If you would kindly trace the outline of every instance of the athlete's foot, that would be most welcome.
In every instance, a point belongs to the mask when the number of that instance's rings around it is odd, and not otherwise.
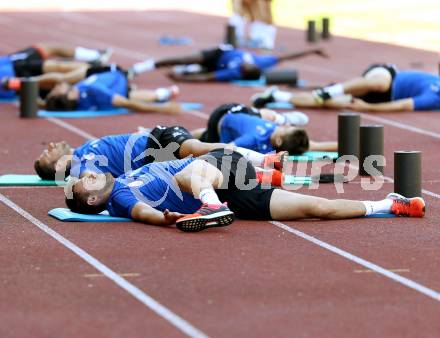
[[[113,53],[113,48],[107,48],[103,50],[99,50],[100,54],[100,56],[98,60],[102,64],[108,64],[111,57]]]
[[[271,87],[261,93],[254,94],[251,98],[251,102],[254,107],[258,108],[262,108],[266,106],[266,104],[270,103],[275,102],[275,97],[274,99],[273,93],[279,89],[276,87]]]
[[[273,168],[278,170],[282,170],[284,163],[287,159],[288,153],[287,151],[282,151],[275,154],[269,154],[264,156],[263,165],[263,169],[270,168],[268,169]]]
[[[284,181],[284,175],[281,171],[274,169],[262,169],[256,172],[256,177],[258,182],[265,185],[269,185],[277,187],[281,187]]]
[[[285,118],[286,122],[285,124],[300,126],[308,125],[309,119],[307,115],[303,113],[298,111],[293,111],[295,112],[290,112],[282,113],[282,114]]]
[[[388,199],[392,199],[393,203],[391,209],[391,213],[392,213],[398,216],[411,217],[424,217],[425,211],[425,204],[424,200],[420,197],[411,198],[407,198],[403,196],[396,193],[390,193],[387,197]]]
[[[234,221],[234,213],[224,204],[219,205],[215,205],[203,204],[199,210],[193,214],[184,216],[176,221],[176,227],[181,230],[187,232],[196,232],[204,230],[213,227],[221,227],[229,225]]]
[[[17,91],[20,89],[21,85],[21,81],[19,78],[11,77],[5,77],[1,79],[0,86],[5,90],[13,90]]]

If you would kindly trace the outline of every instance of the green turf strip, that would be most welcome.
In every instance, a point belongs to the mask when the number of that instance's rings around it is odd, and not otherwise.
[[[317,161],[321,160],[326,159],[336,160],[338,157],[338,152],[317,152],[309,151],[311,152],[306,152],[302,155],[298,155],[288,156],[288,161],[303,162]]]
[[[58,182],[59,184],[56,183],[56,181],[48,180],[43,180],[37,175],[23,175],[9,174],[0,176],[0,186],[49,186],[64,185],[66,182]]]

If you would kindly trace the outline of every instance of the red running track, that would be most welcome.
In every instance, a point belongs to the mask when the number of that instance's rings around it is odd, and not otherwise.
[[[348,221],[312,221],[288,222],[280,227],[268,222],[238,221],[228,228],[211,230],[194,235],[182,233],[173,228],[158,228],[135,223],[61,223],[47,216],[47,210],[64,205],[61,188],[0,188],[0,199],[10,204],[0,203],[2,245],[0,249],[1,276],[0,307],[0,337],[168,337],[181,336],[244,337],[440,337],[440,258],[438,221],[440,185],[438,178],[440,126],[435,112],[363,115],[364,123],[385,123],[386,156],[389,162],[384,173],[390,178],[393,174],[392,155],[394,150],[423,150],[423,182],[428,209],[426,219],[364,219]],[[114,46],[114,60],[126,66],[147,56],[157,57],[188,52],[214,45],[222,40],[224,19],[181,12],[85,12],[81,13],[3,13],[0,17],[1,53],[6,53],[40,41],[47,41],[101,47]],[[133,131],[138,126],[178,123],[190,128],[203,127],[207,121],[202,116],[186,115],[175,117],[147,114],[64,121],[34,120],[18,120],[16,106],[3,103],[0,116],[1,156],[0,173],[32,173],[33,161],[47,142],[64,139],[75,145],[83,142],[86,137]],[[415,65],[426,71],[435,71],[438,62],[436,53],[350,39],[336,38],[323,45],[331,56],[330,61],[312,57],[283,65],[297,67],[307,84],[322,84],[358,75],[371,62],[393,62],[404,69]],[[254,90],[223,84],[186,84],[181,86],[183,101],[203,102],[206,114],[221,103],[233,101],[246,102]],[[317,139],[336,138],[336,112],[310,110],[310,134]],[[358,180],[345,186],[344,198],[379,199],[392,190],[392,183],[386,183],[380,191],[360,192]],[[281,28],[278,42],[289,50],[305,49],[304,32]],[[190,46],[160,46],[156,41],[159,35],[176,34],[190,36],[196,42]],[[163,74],[156,72],[141,77],[138,83],[146,88],[171,84]],[[333,186],[322,186],[317,190],[302,192],[329,197],[340,197]],[[57,240],[47,234],[45,225],[54,230]],[[22,209],[13,210],[10,200]]]

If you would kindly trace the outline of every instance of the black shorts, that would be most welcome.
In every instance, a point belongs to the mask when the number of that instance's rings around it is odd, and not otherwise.
[[[233,49],[233,45],[224,44],[226,45],[221,45],[215,48],[210,49],[202,50],[201,55],[202,53],[202,61],[200,65],[205,68],[207,72],[211,72],[217,70],[217,67],[218,61],[225,51]]]
[[[236,103],[230,103],[228,104],[224,104],[215,109],[209,118],[206,131],[201,136],[200,140],[204,142],[213,143],[220,142],[220,136],[218,132],[218,126],[220,121],[224,115],[231,113],[242,113],[256,116],[261,117],[261,115],[257,109],[240,104]]]
[[[265,189],[259,183],[255,186],[256,173],[254,168],[251,163],[238,153],[227,149],[216,149],[198,158],[204,160],[211,164],[216,166],[222,172],[224,179],[222,186],[215,191],[222,202],[227,202],[229,208],[234,212],[237,217],[242,219],[263,220],[271,220],[270,207],[270,201],[274,188]]]
[[[195,139],[188,130],[182,127],[178,126],[167,127],[161,126],[156,126],[150,133],[147,144],[147,152],[146,163],[151,163],[155,161],[168,161],[173,160],[180,159],[180,153],[179,155],[180,147],[184,141],[191,139]],[[163,150],[173,142],[177,143],[178,146],[179,147],[172,152],[168,153]],[[155,154],[152,153],[152,150],[161,150]]]
[[[389,89],[385,92],[371,92],[359,97],[361,99],[369,103],[377,103],[390,102],[392,99],[392,85],[397,72],[397,70],[395,66],[391,64],[373,64],[364,71],[362,75],[364,76],[373,69],[378,68],[384,68],[390,73],[392,80]]]
[[[10,55],[13,65],[16,78],[17,77],[29,77],[41,75],[43,72],[44,55],[42,53],[38,48],[34,47],[30,47],[25,49],[24,49]]]

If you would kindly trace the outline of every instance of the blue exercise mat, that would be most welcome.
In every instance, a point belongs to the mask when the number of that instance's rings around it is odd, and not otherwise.
[[[66,111],[51,111],[41,110],[37,113],[39,117],[48,117],[71,118],[79,118],[96,117],[111,116],[128,114],[131,112],[124,108],[117,108],[119,109],[103,110],[99,111],[93,110],[88,110]]]
[[[292,155],[287,158],[289,161],[302,162],[306,162],[317,161],[325,159],[329,159],[335,161],[338,157],[338,153],[336,152],[328,152],[308,151],[310,152],[306,152],[301,155]]]
[[[398,217],[394,214],[388,213],[379,213],[377,214],[373,214],[368,216],[364,216],[364,218],[394,218]]]
[[[193,42],[191,38],[183,36],[181,37],[171,36],[165,35],[160,37],[159,36],[158,43],[162,45],[168,45],[166,46],[173,45],[189,45]]]
[[[12,97],[10,98],[0,98],[0,103],[13,103],[18,102],[18,99],[16,97]]]
[[[292,103],[286,102],[272,102],[265,105],[265,107],[269,109],[294,109],[295,107]]]
[[[262,87],[266,86],[266,81],[264,77],[259,78],[261,79],[253,80],[234,80],[230,82],[233,83],[235,85],[243,87]]]
[[[49,211],[48,214],[53,217],[61,221],[66,222],[131,222],[132,220],[127,218],[119,217],[115,217],[109,216],[108,212],[104,211],[99,214],[93,215],[75,213],[66,208],[56,208]]]

